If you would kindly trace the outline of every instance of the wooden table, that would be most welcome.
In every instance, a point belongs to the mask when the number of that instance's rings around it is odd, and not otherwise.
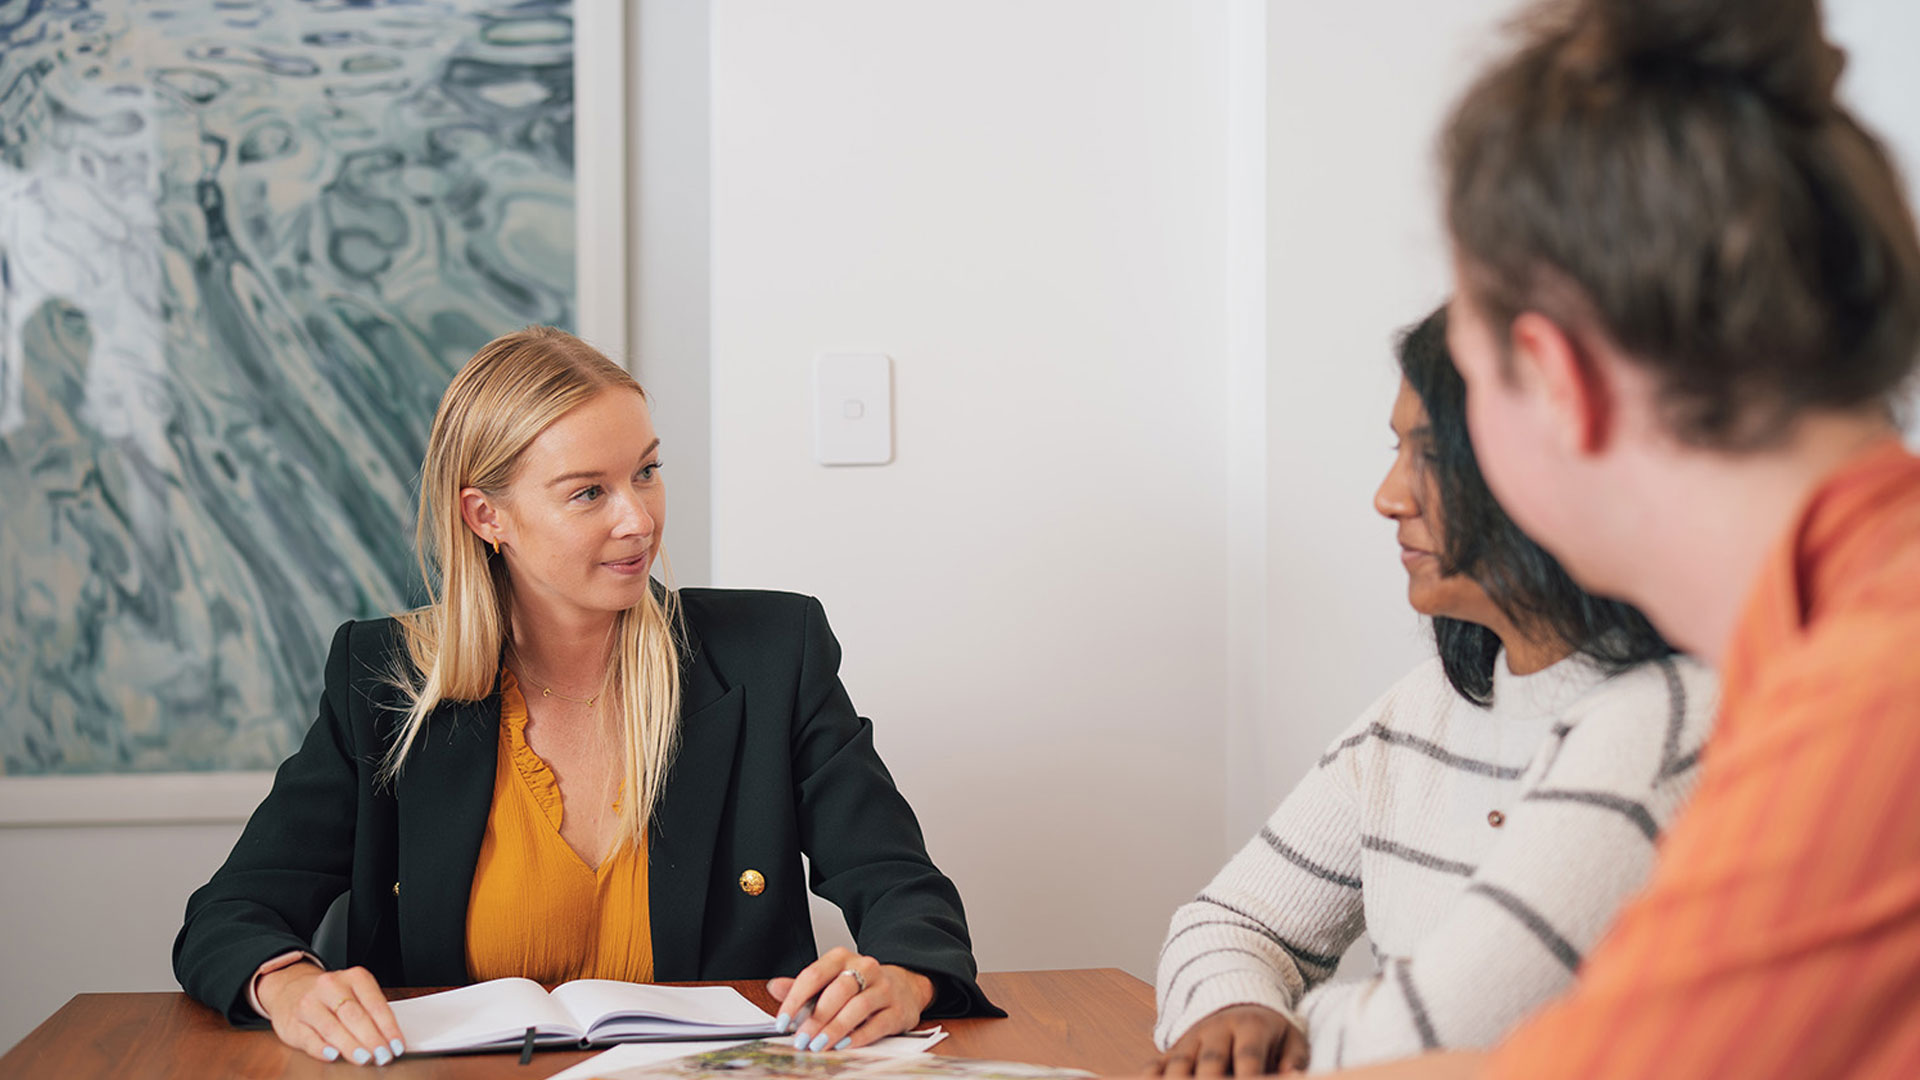
[[[88,1080],[112,1077],[167,1078],[347,1078],[363,1071],[347,1063],[323,1064],[287,1048],[268,1030],[234,1030],[215,1012],[178,993],[78,994],[0,1060],[0,1080]],[[1007,1019],[940,1020],[951,1035],[935,1049],[940,1054],[1074,1067],[1106,1074],[1136,1074],[1152,1055],[1153,993],[1147,984],[1116,969],[984,973],[979,981],[989,996],[1011,1014]],[[513,1054],[403,1058],[386,1067],[364,1073],[400,1080],[506,1078],[530,1080],[547,1077],[591,1055],[577,1051],[542,1051],[524,1068]],[[730,984],[771,1013],[775,1004],[759,982]]]

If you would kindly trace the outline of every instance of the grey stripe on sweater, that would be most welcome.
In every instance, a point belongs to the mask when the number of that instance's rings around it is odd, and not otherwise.
[[[1502,779],[1517,779],[1523,771],[1521,767],[1501,764],[1458,755],[1437,743],[1407,732],[1395,730],[1380,723],[1374,723],[1361,735],[1345,740],[1320,759],[1319,766],[1326,767],[1338,758],[1342,752],[1372,739],[1414,751],[1450,767]]]
[[[1295,865],[1319,878],[1348,888],[1359,889],[1363,884],[1357,876],[1342,874],[1319,865],[1293,849],[1267,827],[1263,826],[1259,835],[1274,851]]]
[[[1470,864],[1448,859],[1412,848],[1378,836],[1362,835],[1360,842],[1364,850],[1379,852],[1415,865],[1444,873],[1462,876],[1471,876],[1476,868]]]

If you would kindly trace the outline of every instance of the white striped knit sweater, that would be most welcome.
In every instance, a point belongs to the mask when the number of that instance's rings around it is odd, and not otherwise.
[[[1314,1071],[1402,1057],[1433,1049],[1487,1047],[1569,985],[1577,964],[1651,872],[1655,839],[1690,794],[1715,705],[1716,684],[1705,668],[1682,658],[1645,664],[1611,678],[1578,656],[1526,677],[1509,673],[1503,656],[1496,664],[1494,704],[1481,710],[1451,689],[1436,658],[1405,676],[1339,738],[1251,841],[1194,900],[1176,911],[1158,967],[1156,1041],[1165,1050],[1201,1018],[1231,1004],[1257,1003],[1288,1014],[1307,1031]],[[1362,982],[1325,983],[1342,954],[1364,931],[1370,936],[1380,971]]]

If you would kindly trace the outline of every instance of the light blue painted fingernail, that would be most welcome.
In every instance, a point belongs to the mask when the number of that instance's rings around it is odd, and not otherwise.
[[[376,1064],[381,1066],[385,1066],[393,1060],[393,1056],[389,1048],[383,1046],[374,1048],[374,1056]]]
[[[808,1038],[803,1031],[795,1036],[792,1047],[796,1050],[803,1050],[807,1048],[808,1042]]]
[[[786,1012],[781,1012],[776,1018],[776,1029],[778,1033],[783,1034],[787,1032],[791,1017]]]
[[[845,1036],[834,1046],[835,1051],[847,1049],[851,1043],[851,1036]]]
[[[403,1041],[399,1038],[395,1038],[390,1041],[389,1045],[393,1054],[396,1058],[402,1055],[405,1049]]]
[[[340,1051],[332,1046],[324,1046],[322,1055],[325,1060],[329,1062],[337,1060],[340,1056]]]
[[[365,1065],[372,1060],[372,1056],[365,1048],[356,1048],[351,1055],[353,1061],[358,1065]]]
[[[813,1040],[809,1046],[809,1050],[817,1052],[825,1049],[828,1044],[828,1038],[824,1032],[820,1032]]]

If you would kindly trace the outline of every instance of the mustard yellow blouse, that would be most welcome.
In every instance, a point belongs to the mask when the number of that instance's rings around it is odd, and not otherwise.
[[[514,675],[501,672],[501,718],[494,793],[470,893],[466,932],[467,969],[476,981],[517,975],[551,985],[583,977],[648,982],[653,976],[646,849],[628,844],[593,869],[561,838],[562,802],[555,774],[527,742],[528,709]]]

